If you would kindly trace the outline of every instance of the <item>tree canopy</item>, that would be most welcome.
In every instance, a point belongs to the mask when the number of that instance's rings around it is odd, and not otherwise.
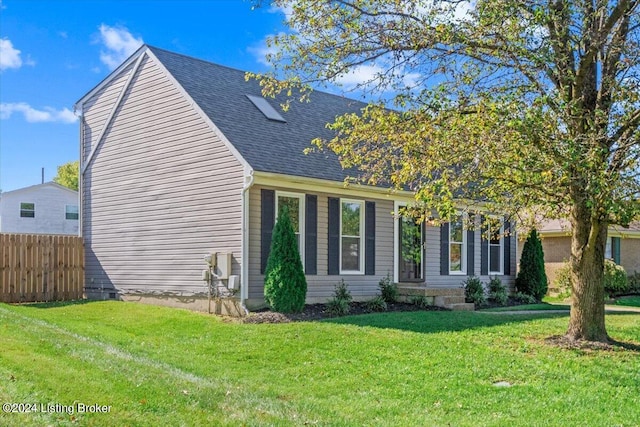
[[[79,173],[79,161],[71,161],[73,162],[68,162],[60,166],[58,166],[56,175],[53,179],[53,181],[59,184],[69,188],[77,191],[79,187],[78,185]]]
[[[368,76],[354,88],[371,102],[361,113],[342,116],[329,125],[336,133],[335,139],[313,141],[319,148],[336,151],[345,167],[357,166],[364,172],[357,178],[365,182],[415,190],[416,204],[425,209],[436,209],[442,219],[449,219],[458,209],[484,209],[511,215],[525,225],[552,218],[569,218],[572,228],[572,275],[574,302],[567,336],[578,339],[606,340],[602,280],[606,236],[609,224],[627,224],[640,216],[640,130],[640,0],[479,0],[472,2],[457,0],[404,1],[400,0],[274,0],[274,5],[287,8],[290,31],[271,37],[268,43],[274,52],[267,56],[275,71],[259,77],[267,96],[286,91],[306,99],[314,86],[339,83],[347,77]]]

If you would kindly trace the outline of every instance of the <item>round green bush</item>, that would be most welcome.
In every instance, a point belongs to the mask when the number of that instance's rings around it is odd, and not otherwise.
[[[472,302],[477,305],[481,305],[486,303],[486,296],[484,291],[484,287],[482,283],[478,277],[472,276],[467,279],[463,284],[465,291],[465,300],[468,302]]]
[[[629,290],[628,278],[627,277],[626,272],[622,266],[618,265],[613,260],[606,259],[604,266],[604,290],[609,296],[613,296],[627,293]]]

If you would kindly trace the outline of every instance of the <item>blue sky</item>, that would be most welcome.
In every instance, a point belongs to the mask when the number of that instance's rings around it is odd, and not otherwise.
[[[143,42],[166,49],[248,71],[264,71],[265,37],[285,30],[283,12],[266,6],[253,10],[251,0],[112,0],[108,1],[86,0],[0,0],[0,189],[6,191],[41,183],[41,168],[45,167],[45,182],[55,177],[57,166],[79,158],[78,140],[79,126],[73,111],[73,104],[104,78]]]

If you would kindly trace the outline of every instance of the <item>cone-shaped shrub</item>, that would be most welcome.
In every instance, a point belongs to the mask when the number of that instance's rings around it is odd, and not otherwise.
[[[306,298],[307,286],[296,238],[290,219],[288,208],[284,205],[279,213],[277,222],[274,226],[270,251],[265,272],[265,284],[264,288],[265,300],[274,311],[285,313],[299,312],[303,310]]]
[[[516,291],[533,297],[539,301],[544,297],[547,291],[548,287],[547,279],[544,267],[544,256],[541,242],[535,229],[532,229],[524,245],[520,261],[520,270],[516,279]]]

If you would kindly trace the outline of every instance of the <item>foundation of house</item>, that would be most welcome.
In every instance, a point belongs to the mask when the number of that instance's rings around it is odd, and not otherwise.
[[[425,298],[427,302],[433,305],[450,309],[454,311],[474,311],[474,304],[465,302],[464,288],[458,287],[428,287],[423,284],[403,283],[398,283],[399,300],[405,302],[411,302],[416,298]]]

